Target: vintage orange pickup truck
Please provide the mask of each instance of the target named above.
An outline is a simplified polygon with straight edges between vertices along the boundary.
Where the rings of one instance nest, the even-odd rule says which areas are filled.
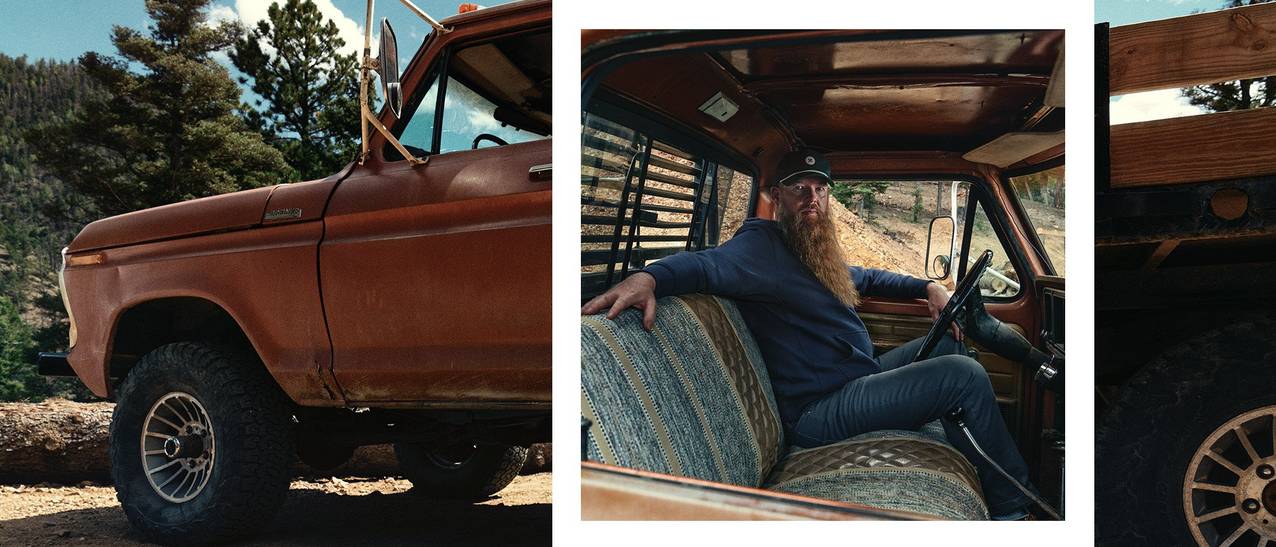
[[[62,293],[71,323],[69,354],[42,354],[42,371],[77,375],[96,395],[118,401],[111,428],[112,470],[119,498],[132,524],[153,540],[206,542],[242,535],[269,520],[285,496],[294,457],[321,468],[339,465],[360,445],[394,442],[404,474],[427,496],[483,498],[506,486],[522,467],[528,444],[550,440],[551,3],[537,0],[472,11],[438,22],[404,1],[434,27],[399,78],[393,31],[382,22],[380,59],[370,57],[366,33],[362,76],[364,136],[360,156],[342,171],[322,180],[260,188],[139,211],[90,223],[63,251]],[[387,106],[377,115],[367,106],[367,84],[378,69]]]

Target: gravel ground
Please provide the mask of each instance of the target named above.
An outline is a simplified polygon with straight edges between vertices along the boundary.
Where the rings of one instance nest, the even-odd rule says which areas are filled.
[[[312,545],[317,544],[372,545],[430,544],[434,546],[493,545],[549,545],[551,537],[551,472],[517,477],[511,485],[489,499],[478,503],[437,502],[408,492],[412,485],[406,480],[391,478],[335,478],[293,482],[286,502],[273,522],[247,545]],[[141,539],[130,528],[110,485],[83,483],[77,486],[30,485],[0,486],[0,545],[142,545]]]

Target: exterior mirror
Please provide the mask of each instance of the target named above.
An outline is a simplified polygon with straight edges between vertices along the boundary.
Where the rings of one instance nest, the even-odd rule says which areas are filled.
[[[951,266],[955,240],[955,223],[952,217],[934,217],[930,223],[924,267],[928,278],[936,280],[947,279],[951,273]]]
[[[398,67],[397,42],[388,18],[383,18],[380,31],[379,56],[377,66],[378,74],[381,81],[385,100],[395,118],[400,118],[403,100]]]

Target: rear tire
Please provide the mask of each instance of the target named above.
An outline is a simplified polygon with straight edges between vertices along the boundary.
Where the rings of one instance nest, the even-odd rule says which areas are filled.
[[[487,498],[507,486],[519,473],[528,457],[528,449],[522,446],[500,445],[485,445],[466,447],[459,447],[455,450],[442,450],[436,446],[419,443],[396,443],[395,450],[401,473],[414,484],[414,491],[428,496],[440,498],[474,500]]]
[[[1271,387],[1276,374],[1276,343],[1271,338],[1276,326],[1273,320],[1259,319],[1234,324],[1172,348],[1135,375],[1122,390],[1119,398],[1098,429],[1096,443],[1096,537],[1098,545],[1197,545],[1196,533],[1209,545],[1219,545],[1235,532],[1249,537],[1272,537],[1272,531],[1237,532],[1246,519],[1261,527],[1263,518],[1276,525],[1274,509],[1261,508],[1253,514],[1228,514],[1214,519],[1208,515],[1239,505],[1250,496],[1237,495],[1243,482],[1255,484],[1255,471],[1261,462],[1276,463],[1276,439],[1272,439],[1276,420],[1266,417],[1234,421],[1247,414],[1276,414],[1276,391]],[[1254,462],[1231,427],[1245,421],[1246,440],[1259,458]],[[1242,473],[1227,471],[1224,464],[1215,463],[1207,452],[1218,453]],[[1203,483],[1226,487],[1210,492],[1191,485]],[[1248,538],[1235,544],[1252,544]]]
[[[289,481],[288,468],[293,453],[289,401],[261,366],[198,343],[183,342],[162,346],[147,354],[130,372],[118,390],[117,404],[110,427],[112,471],[118,498],[131,524],[149,539],[163,543],[213,543],[244,536],[270,522],[285,497]]]

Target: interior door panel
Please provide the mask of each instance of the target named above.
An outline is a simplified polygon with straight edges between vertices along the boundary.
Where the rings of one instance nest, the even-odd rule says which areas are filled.
[[[864,322],[879,354],[899,346],[911,340],[925,336],[931,327],[932,322],[929,316],[905,315],[892,315],[876,313],[861,312],[860,317]],[[978,360],[988,373],[999,403],[1005,408],[1013,409],[1021,401],[1022,367],[1014,362],[992,353],[973,341],[967,340],[966,344],[979,352]],[[1011,327],[1022,335],[1023,329],[1017,325],[1011,323]]]

